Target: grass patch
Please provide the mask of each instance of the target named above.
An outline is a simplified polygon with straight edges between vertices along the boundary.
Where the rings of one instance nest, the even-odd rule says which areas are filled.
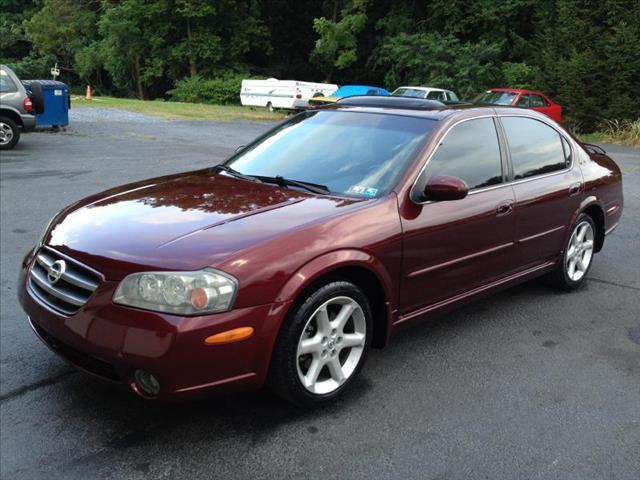
[[[72,108],[116,108],[133,112],[156,116],[171,120],[217,120],[221,121],[244,120],[280,120],[285,118],[286,114],[278,112],[271,113],[265,108],[259,108],[230,105],[214,105],[193,103],[171,102],[159,100],[149,101],[101,96],[96,96],[90,101],[75,95],[72,99]]]
[[[620,121],[616,120],[610,121],[605,121],[601,126],[600,130],[596,132],[587,134],[578,134],[577,136],[581,141],[589,143],[605,143],[620,144],[637,147],[640,147],[640,119],[633,121]]]

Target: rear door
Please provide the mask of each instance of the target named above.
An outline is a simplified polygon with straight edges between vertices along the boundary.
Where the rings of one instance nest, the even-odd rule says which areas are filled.
[[[515,195],[516,227],[516,241],[518,248],[518,263],[520,268],[525,268],[551,260],[562,250],[572,217],[579,207],[582,194],[582,175],[576,162],[572,162],[572,154],[570,145],[560,132],[541,120],[523,116],[501,116],[500,120],[505,136],[511,162],[511,176]]]
[[[504,182],[505,178],[501,148],[493,117],[482,117],[463,121],[456,124],[443,136],[413,188],[423,189],[429,178],[438,175],[452,175],[463,179],[470,189],[468,196],[460,200],[423,203],[417,214],[405,215],[401,218],[404,233],[403,248],[403,272],[401,284],[401,315],[411,313],[487,283],[503,276],[513,268],[515,251],[514,244],[515,224],[513,210],[514,195],[511,186]]]

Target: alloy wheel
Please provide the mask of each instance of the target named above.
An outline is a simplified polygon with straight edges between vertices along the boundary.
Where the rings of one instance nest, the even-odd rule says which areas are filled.
[[[14,134],[12,129],[11,126],[3,122],[0,122],[0,145],[5,145],[10,143],[13,138]]]
[[[309,392],[320,395],[331,393],[340,387],[355,372],[363,355],[367,333],[365,315],[363,309],[354,299],[344,296],[339,296],[330,299],[317,308],[308,320],[297,345],[296,361],[298,376],[301,383]]]
[[[575,227],[570,240],[565,258],[565,267],[567,275],[572,282],[578,282],[586,273],[592,260],[594,249],[594,229],[588,221],[583,221]]]

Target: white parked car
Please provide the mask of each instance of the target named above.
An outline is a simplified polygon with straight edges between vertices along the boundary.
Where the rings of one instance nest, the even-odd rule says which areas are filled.
[[[398,88],[391,93],[392,96],[400,96],[427,99],[448,102],[458,102],[460,101],[458,97],[453,91],[442,89],[429,87],[415,86],[403,86]]]
[[[307,82],[291,80],[279,80],[274,78],[270,78],[266,80],[243,80],[241,83],[241,90],[240,94],[241,104],[245,106],[256,106],[265,107],[272,111],[277,108],[293,110],[309,108],[308,100],[315,96],[329,96],[338,89],[338,85],[332,84]]]

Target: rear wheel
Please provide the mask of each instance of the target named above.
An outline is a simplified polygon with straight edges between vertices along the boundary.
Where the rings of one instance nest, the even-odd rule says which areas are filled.
[[[595,225],[592,218],[586,214],[581,214],[573,228],[567,244],[561,261],[550,276],[551,281],[558,287],[566,290],[570,290],[578,287],[585,279],[592,262],[593,256],[595,252]]]
[[[358,287],[347,281],[335,281],[324,285],[308,295],[294,306],[283,326],[277,340],[271,364],[269,385],[278,394],[295,404],[302,406],[312,406],[328,402],[337,397],[357,375],[363,364],[370,344],[372,315],[368,299]]]
[[[7,117],[0,116],[0,150],[7,150],[11,149],[18,143],[20,136],[20,130],[17,124],[11,119]]]

